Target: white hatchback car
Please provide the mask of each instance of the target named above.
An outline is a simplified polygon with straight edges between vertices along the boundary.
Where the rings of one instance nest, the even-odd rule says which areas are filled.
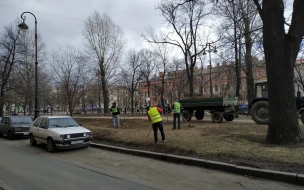
[[[42,143],[47,145],[48,152],[53,152],[57,149],[68,149],[86,147],[90,146],[90,140],[92,139],[92,135],[91,131],[85,128],[80,126],[72,117],[68,116],[42,116],[37,118],[30,127],[30,145],[35,146],[37,142]]]

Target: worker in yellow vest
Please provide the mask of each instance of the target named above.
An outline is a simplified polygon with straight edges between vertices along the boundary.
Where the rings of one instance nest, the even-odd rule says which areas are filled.
[[[173,105],[172,107],[174,115],[173,128],[174,129],[176,129],[176,119],[178,124],[178,129],[182,128],[181,127],[180,117],[181,111],[181,106],[178,100],[176,100]]]
[[[159,129],[161,133],[163,143],[164,142],[166,142],[166,140],[163,126],[162,122],[162,118],[160,114],[163,110],[159,107],[153,106],[155,107],[152,107],[148,106],[147,109],[148,119],[151,121],[153,130],[154,132],[154,137],[155,143],[158,143],[158,129]]]
[[[117,127],[120,127],[120,121],[119,117],[120,115],[120,111],[117,105],[116,106],[116,102],[113,102],[111,107],[110,110],[112,113],[112,126],[115,127],[117,122]]]

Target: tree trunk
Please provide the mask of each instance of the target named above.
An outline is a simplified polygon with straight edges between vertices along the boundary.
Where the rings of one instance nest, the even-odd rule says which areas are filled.
[[[191,99],[193,96],[193,72],[194,68],[190,63],[190,67],[188,64],[188,56],[187,54],[183,55],[185,56],[185,59],[187,74],[189,89],[189,95]]]
[[[102,58],[99,63],[100,70],[101,84],[102,91],[104,103],[104,113],[109,113],[109,102],[108,91],[107,84],[106,75],[104,67],[104,58]]]
[[[253,98],[254,94],[254,81],[252,69],[252,55],[251,57],[252,49],[252,40],[250,30],[250,20],[244,13],[243,18],[243,20],[245,28],[244,27],[245,37],[245,42],[246,50],[245,55],[246,71],[246,75],[247,93],[247,98],[248,104],[250,103]]]
[[[293,36],[294,35],[285,34],[283,1],[278,2],[276,1],[263,1],[263,24],[263,42],[265,53],[266,65],[267,69],[269,104],[269,117],[268,132],[266,140],[271,143],[296,143],[302,140],[302,136],[301,131],[300,131],[295,99],[294,76],[294,65],[299,49],[301,38]]]
[[[3,117],[3,113],[4,101],[2,93],[1,92],[0,99],[0,117]]]
[[[247,34],[248,35],[245,35],[246,53],[245,53],[246,71],[246,75],[247,93],[247,98],[248,104],[250,103],[254,96],[254,81],[252,69],[252,58],[251,54],[252,46],[252,41],[250,35],[251,34]],[[246,30],[245,28],[245,32],[246,34]]]

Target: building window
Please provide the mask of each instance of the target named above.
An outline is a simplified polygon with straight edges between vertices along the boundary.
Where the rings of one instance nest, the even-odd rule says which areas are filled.
[[[219,91],[218,86],[219,85],[215,85],[215,92],[218,92]]]

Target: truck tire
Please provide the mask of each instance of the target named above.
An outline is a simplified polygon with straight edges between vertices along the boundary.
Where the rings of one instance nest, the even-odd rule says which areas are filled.
[[[204,117],[204,110],[197,110],[195,113],[195,118],[198,120],[202,120]]]
[[[301,121],[304,125],[304,112],[302,113],[301,114]]]
[[[187,122],[190,122],[191,120],[192,115],[191,115],[190,111],[183,111],[182,116]]]
[[[255,103],[254,103],[251,108],[250,111],[251,116],[254,121],[258,124],[268,124],[269,122],[269,105],[268,101],[259,101]]]
[[[232,113],[224,113],[223,116],[226,121],[233,121],[235,117],[236,116]]]
[[[223,120],[223,114],[220,112],[216,111],[212,113],[212,121],[215,123],[221,123]]]

